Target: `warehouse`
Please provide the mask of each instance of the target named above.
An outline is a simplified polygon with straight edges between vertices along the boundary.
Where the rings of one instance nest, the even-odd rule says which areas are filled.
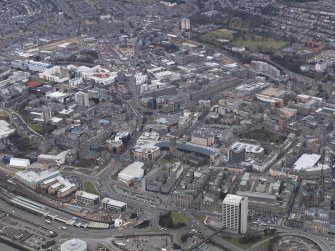
[[[144,163],[140,162],[134,162],[127,167],[118,174],[118,181],[119,181],[129,186],[134,183],[134,181],[143,179],[144,173],[144,168],[143,170]]]
[[[33,172],[35,171],[30,171],[16,172],[15,176],[15,180],[16,179],[25,185],[33,189],[35,189],[40,188],[41,184],[45,181],[55,177],[60,176],[60,172],[57,170],[49,169],[39,173]]]

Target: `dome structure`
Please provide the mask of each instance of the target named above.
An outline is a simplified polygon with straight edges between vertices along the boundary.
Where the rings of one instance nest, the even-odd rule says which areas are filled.
[[[78,239],[72,239],[65,242],[61,245],[61,251],[87,251],[87,245],[85,241]]]

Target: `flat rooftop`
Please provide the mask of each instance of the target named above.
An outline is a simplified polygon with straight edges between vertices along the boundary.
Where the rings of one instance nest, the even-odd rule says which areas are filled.
[[[231,194],[227,194],[224,200],[223,201],[224,204],[239,204],[240,202],[243,198],[242,196],[235,195]]]
[[[319,160],[320,160],[321,156],[322,155],[316,154],[304,154],[294,163],[293,167],[295,171],[296,170],[298,171],[313,167],[314,167]]]

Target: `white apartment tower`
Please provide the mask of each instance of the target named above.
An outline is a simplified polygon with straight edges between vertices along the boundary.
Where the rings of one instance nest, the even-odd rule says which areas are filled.
[[[227,232],[228,231],[237,234],[245,234],[247,231],[248,208],[248,198],[246,197],[239,196],[237,195],[227,194],[224,200],[223,199],[222,210],[222,219],[223,227],[225,227]]]
[[[186,18],[182,18],[181,21],[181,30],[185,30],[186,31],[190,30],[190,19]]]
[[[76,103],[80,106],[89,107],[90,103],[89,105],[89,95],[87,93],[81,92],[77,92],[75,95],[75,99]]]

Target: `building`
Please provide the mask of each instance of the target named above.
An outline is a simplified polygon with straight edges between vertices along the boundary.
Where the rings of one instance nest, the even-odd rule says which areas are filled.
[[[80,91],[75,94],[75,99],[76,103],[80,106],[87,107],[89,107],[89,95],[86,93]]]
[[[236,148],[230,147],[228,153],[228,160],[233,163],[240,163],[245,161],[246,157],[246,149],[244,148]]]
[[[63,243],[60,247],[60,251],[87,251],[87,245],[85,241],[78,239],[72,239]]]
[[[16,131],[14,130],[16,129],[11,129],[9,124],[4,120],[0,120],[0,139],[6,138],[7,137]]]
[[[51,108],[49,107],[43,107],[41,111],[42,112],[35,112],[37,111],[30,112],[30,114],[33,118],[33,121],[36,122],[40,122],[45,123],[49,122],[52,117],[51,110]]]
[[[314,167],[318,162],[321,158],[321,155],[317,154],[304,154],[294,163],[293,167],[295,171],[300,171]]]
[[[94,204],[98,204],[100,201],[100,196],[98,195],[93,194],[85,192],[86,191],[77,191],[75,194],[76,200],[79,202],[90,205]]]
[[[27,70],[41,73],[48,69],[52,68],[53,66],[52,64],[48,63],[39,62],[30,60],[23,60],[25,61],[19,60],[15,60],[11,62],[11,64],[14,68],[18,68],[23,70]]]
[[[101,202],[103,208],[107,209],[114,212],[125,212],[127,208],[127,204],[126,203],[115,200],[108,198],[104,198]]]
[[[157,159],[161,154],[160,148],[156,145],[159,141],[159,134],[155,132],[144,132],[139,138],[136,143],[132,151],[134,158],[139,160],[148,161]]]
[[[225,230],[236,234],[245,234],[247,231],[248,209],[248,198],[240,196],[229,194],[227,194],[222,204],[222,223],[224,228],[225,226]]]
[[[144,175],[144,171],[143,166],[144,168],[144,163],[140,162],[134,162],[124,169],[118,174],[118,181],[119,181],[129,186],[130,185],[134,183],[134,181],[142,179]]]
[[[326,61],[320,61],[316,63],[315,66],[315,71],[320,72],[325,72],[327,69],[328,65]]]
[[[45,181],[55,177],[60,176],[60,172],[57,170],[50,169],[37,173],[33,171],[28,171],[16,172],[15,176],[15,180],[16,179],[25,185],[33,189],[36,189],[41,187],[41,184]]]
[[[30,166],[30,161],[29,159],[15,158],[11,157],[10,159],[9,166],[12,167],[23,169],[25,169]]]
[[[38,157],[38,162],[41,163],[49,164],[58,165],[64,164],[66,159],[67,154],[71,151],[70,150],[66,150],[56,155],[44,154],[40,154]]]
[[[41,73],[38,74],[39,78],[42,79],[58,83],[62,83],[68,81],[70,76],[69,72],[70,71],[65,68],[59,66],[55,66],[47,69]]]
[[[274,79],[278,79],[281,75],[280,70],[270,64],[266,62],[260,61],[252,61],[251,64],[252,69],[257,73],[263,74],[270,77]]]
[[[196,132],[194,133],[193,133],[191,138],[191,142],[198,145],[209,146],[213,145],[215,140],[214,136],[211,134],[207,132]]]
[[[190,30],[190,19],[186,18],[182,18],[181,21],[181,30],[185,30],[186,31]]]
[[[68,196],[77,190],[78,188],[75,184],[71,184],[69,185],[64,187],[59,190],[58,190],[57,194],[57,198],[64,198]]]

